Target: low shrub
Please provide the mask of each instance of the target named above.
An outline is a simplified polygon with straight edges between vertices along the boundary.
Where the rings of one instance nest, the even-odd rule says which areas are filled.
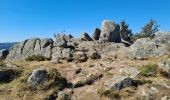
[[[146,65],[145,65],[140,68],[141,73],[139,73],[143,76],[149,77],[150,76],[156,76],[158,71],[158,66],[159,65],[150,63]]]
[[[121,97],[119,93],[119,91],[115,90],[117,91],[111,90],[106,90],[103,88],[99,88],[101,89],[98,89],[97,93],[102,97],[103,96],[113,99],[120,99]]]
[[[49,58],[39,55],[33,55],[28,57],[24,60],[29,61],[42,61],[51,60]]]

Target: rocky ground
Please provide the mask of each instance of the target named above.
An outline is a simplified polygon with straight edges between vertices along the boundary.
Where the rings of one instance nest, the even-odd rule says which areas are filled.
[[[1,100],[170,100],[170,37],[170,33],[158,33],[153,39],[145,38],[139,39],[132,44],[122,40],[119,33],[120,29],[119,25],[111,21],[103,21],[101,29],[96,28],[92,38],[86,33],[82,33],[81,38],[77,39],[70,35],[60,35],[56,36],[56,40],[35,38],[26,40],[15,45],[9,50],[0,50],[0,96]]]

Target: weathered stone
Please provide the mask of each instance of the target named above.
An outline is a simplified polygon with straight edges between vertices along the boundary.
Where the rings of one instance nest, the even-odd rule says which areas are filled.
[[[131,47],[130,45],[130,49],[128,49],[127,55],[129,58],[136,59],[145,59],[149,58],[156,57],[160,56],[167,52],[167,48],[166,50],[165,46],[162,45],[161,47],[157,47],[156,43],[152,41],[150,40],[152,39],[146,38],[141,38],[143,39],[138,39]]]
[[[42,56],[46,58],[51,59],[51,55],[52,51],[51,50],[53,46],[53,40],[51,39],[44,39],[40,40],[39,38],[31,38],[33,39],[26,40],[15,45],[11,48],[8,57],[7,55],[7,60],[25,60],[25,58],[27,58],[33,55],[35,55]]]
[[[52,60],[62,60],[60,59],[65,60],[72,60],[73,58],[73,56],[74,50],[69,48],[66,48],[54,47],[52,51],[53,52],[52,55]]]
[[[6,57],[9,53],[9,51],[4,49],[0,50],[0,61],[6,59]]]
[[[84,52],[80,51],[73,53],[73,59],[79,62],[82,62],[87,60],[87,56]]]
[[[162,69],[165,73],[166,71],[167,76],[170,77],[170,59],[165,59],[167,60],[164,60],[158,64],[160,69]]]
[[[88,58],[92,59],[96,59],[100,58],[100,57],[99,53],[95,50],[90,51],[92,50],[90,50],[88,56]]]
[[[120,43],[121,42],[120,31],[120,27],[117,23],[116,25],[115,22],[108,20],[104,20],[102,23],[102,27],[100,36],[99,41],[100,42],[111,42]]]
[[[96,28],[93,34],[93,35],[92,39],[95,40],[99,40],[100,35],[101,31],[99,28]]]
[[[89,34],[85,32],[81,34],[81,40],[88,41],[93,41],[93,39],[88,35]]]
[[[120,90],[126,87],[137,87],[139,83],[138,81],[134,80],[131,78],[126,77],[122,76],[116,76],[110,79],[110,80],[105,82],[105,86],[107,86],[107,88]]]
[[[31,75],[28,79],[27,82],[28,84],[36,86],[36,85],[43,84],[45,81],[47,77],[47,71],[44,69],[41,68],[37,69],[33,70],[33,71]]]
[[[140,72],[137,68],[126,66],[121,66],[123,67],[117,66],[119,67],[112,67],[114,68],[110,70],[109,73],[113,73],[117,75],[125,76],[126,77],[133,78],[137,77],[140,73]]]
[[[52,60],[57,60],[62,59],[62,48],[58,47],[54,47],[52,50]]]
[[[68,48],[67,49],[63,49],[62,52],[62,59],[68,60],[72,60],[73,54],[73,50],[72,50]]]

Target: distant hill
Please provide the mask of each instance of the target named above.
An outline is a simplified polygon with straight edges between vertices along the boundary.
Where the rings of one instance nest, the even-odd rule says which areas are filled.
[[[7,50],[12,46],[18,42],[7,42],[5,43],[0,43],[0,49],[7,49]]]

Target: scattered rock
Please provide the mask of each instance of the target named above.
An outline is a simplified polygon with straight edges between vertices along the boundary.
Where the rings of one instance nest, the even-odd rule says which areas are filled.
[[[139,98],[141,98],[145,100],[155,100],[156,98],[156,96],[158,92],[153,90],[148,87],[144,87],[146,86],[142,87],[142,90],[141,88],[139,93],[141,96],[142,97],[139,96]]]
[[[93,39],[85,32],[81,34],[81,40],[88,41],[93,41]]]
[[[101,31],[99,28],[96,28],[93,34],[93,38],[92,36],[93,40],[99,40],[100,35]]]
[[[100,56],[98,52],[96,51],[98,50],[91,50],[93,51],[89,51],[88,58],[92,59],[96,59],[100,58]]]
[[[117,23],[116,25],[115,22],[108,20],[104,20],[102,23],[102,27],[100,36],[99,41],[102,42],[111,42],[120,43],[121,42],[120,31],[120,27]]]
[[[3,50],[0,50],[0,61],[5,60],[7,56],[9,53],[9,51],[5,49],[1,49]]]
[[[158,64],[160,69],[162,69],[165,73],[166,71],[167,76],[170,77],[170,59],[165,59],[167,60],[164,60]]]
[[[162,100],[170,100],[170,97],[166,96],[165,96],[160,99]]]
[[[33,70],[33,71],[30,77],[28,78],[27,83],[31,85],[36,85],[34,86],[41,84],[43,84],[45,81],[47,77],[47,71],[45,69],[40,68]]]
[[[81,87],[85,85],[89,85],[93,83],[98,79],[99,79],[104,75],[101,73],[94,73],[89,75],[88,74],[87,78],[83,79],[81,79],[77,81],[73,84],[73,88],[76,88]]]
[[[126,77],[122,76],[116,76],[110,79],[110,80],[105,82],[105,86],[107,86],[107,88],[120,90],[126,87],[137,87],[139,83],[139,81],[135,80],[134,80],[131,78]]]
[[[112,67],[110,66],[111,69],[108,71],[108,73],[113,74],[117,76],[123,76],[131,78],[136,78],[140,73],[140,72],[137,68],[128,66],[124,66]]]

